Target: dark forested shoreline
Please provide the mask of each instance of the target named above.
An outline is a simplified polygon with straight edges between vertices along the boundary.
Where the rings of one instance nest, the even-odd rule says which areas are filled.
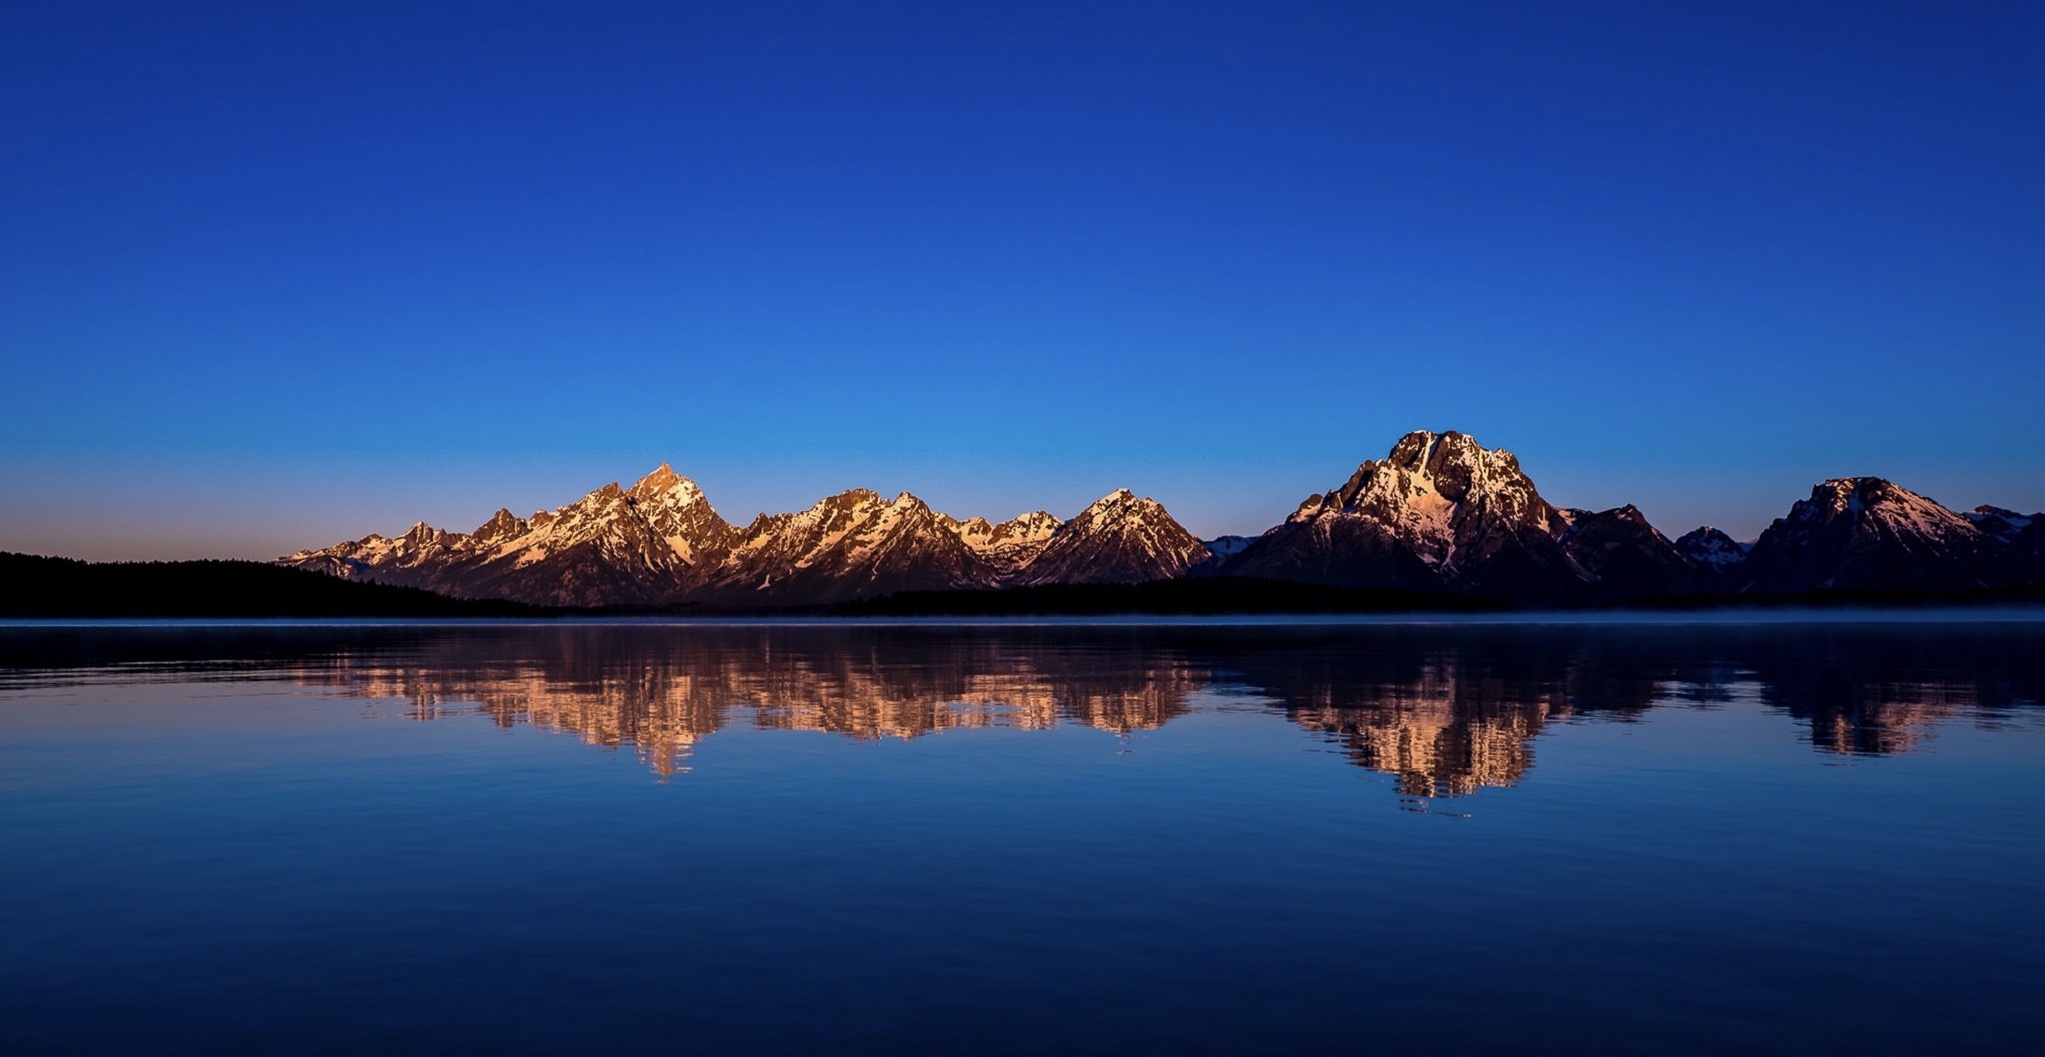
[[[401,617],[406,618],[532,618],[573,616],[736,617],[755,616],[902,617],[1500,613],[1529,608],[1496,598],[1460,593],[1327,586],[1284,581],[1222,577],[1125,584],[1054,584],[1003,589],[903,592],[824,606],[738,607],[734,606],[538,607],[505,600],[458,599],[415,588],[348,580],[268,563],[230,560],[92,563],[69,559],[0,552],[0,619]],[[1696,594],[1651,596],[1592,608],[1604,611],[1686,611],[1736,609],[2045,605],[2045,587],[1929,592],[1821,590],[1786,594]]]
[[[544,610],[510,601],[457,599],[418,589],[352,581],[262,562],[223,560],[92,563],[70,559],[0,552],[0,618],[366,617],[512,617],[544,615]]]

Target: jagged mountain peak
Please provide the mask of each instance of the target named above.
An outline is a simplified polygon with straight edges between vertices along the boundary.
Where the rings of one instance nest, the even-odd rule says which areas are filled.
[[[761,515],[737,539],[718,564],[694,582],[705,598],[749,601],[825,601],[898,591],[994,585],[1009,564],[997,565],[962,539],[966,525],[931,509],[923,499],[904,491],[889,499],[870,489],[857,488],[826,497],[798,514]]]
[[[556,511],[556,515],[567,515],[571,513],[620,504],[627,500],[626,492],[619,482],[612,481],[594,490],[575,502]]]
[[[1884,499],[1921,497],[1885,478],[1871,475],[1853,475],[1826,479],[1813,486],[1811,499],[1837,505],[1843,504],[1850,505],[1856,501],[1864,503]]]
[[[984,517],[975,516],[957,524],[955,529],[968,547],[983,553],[1047,542],[1064,523],[1047,511],[1040,510],[1020,515],[1000,523],[992,523]]]
[[[1889,497],[1894,486],[1890,481],[1877,476],[1861,475],[1826,479],[1813,486],[1810,501],[1819,509],[1833,511],[1852,508]]]
[[[1036,510],[1012,518],[995,526],[998,531],[1046,538],[1062,525],[1062,521],[1048,511]]]
[[[1652,525],[1643,513],[1634,505],[1630,503],[1604,511],[1595,511],[1583,508],[1567,508],[1556,511],[1572,531],[1582,523],[1593,518],[1602,520],[1623,522],[1638,528],[1652,530]]]
[[[363,540],[290,556],[286,562],[350,577],[368,577],[471,597],[506,597],[547,604],[597,605],[621,602],[656,603],[674,598],[682,588],[681,577],[694,563],[727,550],[735,530],[716,515],[695,485],[664,464],[628,490],[613,481],[556,510],[540,510],[524,520],[503,508],[471,533],[445,532],[422,522],[394,541]]]
[[[768,536],[794,534],[811,540],[810,546],[828,545],[850,533],[868,534],[891,531],[898,525],[913,524],[921,528],[955,532],[959,523],[931,509],[926,502],[906,490],[889,499],[870,488],[853,488],[821,499],[798,514],[760,515],[745,531],[746,547],[757,550],[766,545]]]
[[[1473,436],[1455,431],[1442,432],[1414,431],[1401,438],[1380,465],[1395,468],[1433,482],[1435,491],[1451,502],[1461,502],[1475,489],[1498,483],[1516,484],[1527,481],[1515,455],[1504,449],[1485,449]]]
[[[1438,535],[1473,514],[1488,520],[1502,518],[1537,525],[1542,531],[1559,530],[1558,512],[1542,499],[1511,453],[1502,449],[1485,449],[1471,436],[1456,432],[1414,431],[1399,439],[1385,459],[1365,461],[1340,489],[1304,501],[1290,519],[1298,523],[1329,514],[1358,514],[1378,518],[1424,535]]]
[[[1092,503],[1073,518],[1073,522],[1095,527],[1104,526],[1121,519],[1133,518],[1153,518],[1158,515],[1169,517],[1160,503],[1150,497],[1138,497],[1128,488],[1119,488]]]
[[[1488,553],[1490,547],[1473,547],[1480,537],[1531,532],[1554,537],[1566,530],[1569,520],[1541,497],[1510,451],[1483,448],[1473,437],[1463,433],[1415,431],[1400,439],[1385,459],[1365,461],[1341,488],[1303,504],[1289,520],[1306,524],[1331,517],[1370,521],[1434,570],[1454,571],[1459,560]]]
[[[1178,577],[1211,557],[1204,544],[1179,524],[1155,499],[1137,496],[1125,487],[1100,498],[1058,529],[1024,575],[1032,583],[1133,582]]]
[[[1053,531],[1065,522],[1048,511],[1038,510],[1020,514],[1001,522],[991,522],[986,518],[977,516],[964,521],[961,525],[984,525],[989,531],[1028,532],[1046,532]]]
[[[910,492],[904,491],[889,499],[873,489],[861,487],[846,490],[821,499],[805,510],[793,515],[776,515],[768,520],[786,518],[797,524],[835,524],[850,519],[857,520],[878,517],[891,519],[909,516],[925,516],[934,520],[944,518],[929,507],[927,503]]]
[[[675,472],[669,463],[664,461],[653,471],[638,480],[630,490],[629,494],[638,499],[659,496],[669,497],[671,502],[686,504],[705,501],[704,494],[694,481]]]
[[[841,517],[848,511],[880,505],[882,501],[879,495],[870,489],[854,488],[823,497],[805,509],[791,514],[760,515],[755,524],[766,522],[784,522],[796,524],[824,521],[834,517]]]
[[[398,538],[400,542],[415,547],[443,541],[450,534],[443,530],[437,529],[422,520],[417,522],[405,533]]]
[[[494,544],[515,538],[529,531],[529,523],[513,514],[508,508],[500,508],[491,518],[471,533],[471,537],[481,544]]]
[[[1437,459],[1472,461],[1489,454],[1510,455],[1501,449],[1490,453],[1471,435],[1453,430],[1441,431],[1413,430],[1402,436],[1393,446],[1385,461],[1413,468],[1417,468]]]
[[[663,462],[655,470],[639,480],[625,495],[625,502],[648,526],[654,535],[662,539],[683,562],[693,565],[707,556],[719,554],[728,547],[738,530],[719,515],[693,480],[674,472],[669,463]]]

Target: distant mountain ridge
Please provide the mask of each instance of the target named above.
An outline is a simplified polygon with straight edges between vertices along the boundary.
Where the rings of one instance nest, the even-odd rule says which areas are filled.
[[[1155,500],[1119,488],[1066,521],[1040,510],[1000,522],[952,518],[905,491],[891,499],[861,488],[833,495],[798,513],[761,515],[741,529],[719,516],[699,487],[665,463],[627,489],[611,483],[564,507],[520,518],[503,509],[471,533],[448,532],[420,523],[399,537],[370,536],[280,558],[280,564],[457,596],[563,606],[816,606],[901,593],[1142,582],[1212,576],[1489,597],[1521,604],[1591,604],[1651,596],[1822,591],[1966,591],[2045,583],[2045,518],[1988,506],[1963,515],[1878,477],[1824,481],[1749,546],[1705,526],[1670,541],[1631,504],[1603,511],[1556,507],[1543,497],[1509,451],[1484,448],[1465,433],[1416,431],[1401,438],[1384,459],[1364,461],[1341,487],[1309,496],[1284,520],[1258,537],[1195,538]]]
[[[861,488],[829,496],[802,512],[760,516],[741,530],[720,517],[697,486],[665,463],[628,489],[609,483],[568,506],[520,518],[503,509],[471,533],[448,532],[420,523],[399,537],[370,536],[278,559],[283,564],[349,578],[425,588],[458,597],[511,599],[535,604],[570,606],[709,604],[817,605],[908,591],[983,589],[1047,583],[1133,583],[1182,576],[1210,557],[1207,548],[1153,500],[1118,489],[1067,522],[1038,510],[996,524],[979,517],[957,520],[905,492],[891,499]]]

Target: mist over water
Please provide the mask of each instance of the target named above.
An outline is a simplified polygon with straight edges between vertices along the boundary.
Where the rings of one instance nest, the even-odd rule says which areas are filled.
[[[2045,918],[2034,884],[2045,864],[2045,622],[1930,621],[1854,624],[773,626],[577,625],[0,628],[0,920],[0,1046],[14,1052],[562,1052],[625,1047],[727,1052],[1287,1052],[1413,1047],[1435,1052],[2007,1052],[2037,1027],[2035,996],[2045,992]]]

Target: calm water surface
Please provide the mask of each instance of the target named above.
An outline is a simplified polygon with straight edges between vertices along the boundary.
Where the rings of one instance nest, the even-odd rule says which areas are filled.
[[[0,628],[0,1053],[1284,1053],[1288,1052],[2037,1053],[2045,992],[2045,623],[1941,620],[1853,624],[1182,626],[624,626]]]

